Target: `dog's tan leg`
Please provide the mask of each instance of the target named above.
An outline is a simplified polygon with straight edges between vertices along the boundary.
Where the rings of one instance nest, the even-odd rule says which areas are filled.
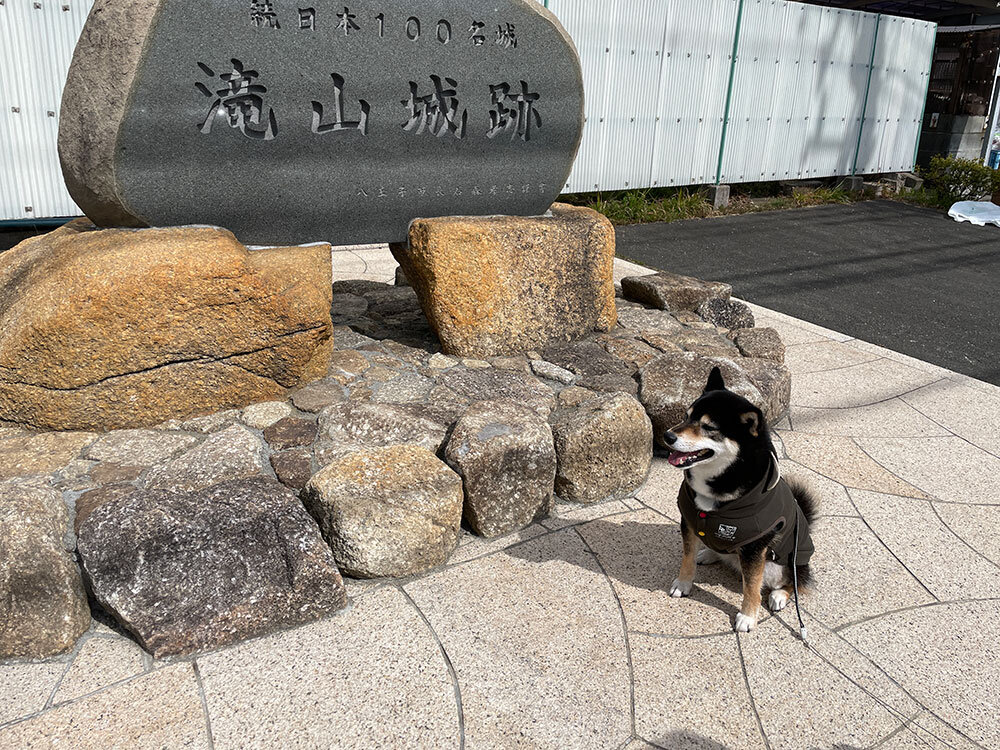
[[[761,591],[763,580],[766,551],[766,546],[759,549],[745,551],[741,549],[740,556],[741,568],[743,580],[743,599],[741,609],[737,614],[734,628],[738,632],[748,632],[755,627],[761,603]]]
[[[677,577],[671,586],[670,593],[671,597],[681,597],[689,595],[692,587],[696,566],[696,555],[698,544],[698,540],[693,530],[682,520],[681,526],[682,542],[683,548],[681,566]]]

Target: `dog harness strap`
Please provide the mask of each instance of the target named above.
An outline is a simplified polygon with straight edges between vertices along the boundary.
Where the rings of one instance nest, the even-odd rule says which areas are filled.
[[[697,507],[694,492],[685,480],[681,485],[678,497],[678,507],[686,523],[693,528],[701,541],[716,552],[730,554],[774,531],[779,532],[770,545],[773,558],[783,564],[790,564],[795,543],[794,527],[797,519],[799,530],[797,565],[805,565],[814,550],[808,530],[808,524],[788,485],[778,473],[775,465],[758,485],[744,496],[723,504],[714,511],[703,511]]]

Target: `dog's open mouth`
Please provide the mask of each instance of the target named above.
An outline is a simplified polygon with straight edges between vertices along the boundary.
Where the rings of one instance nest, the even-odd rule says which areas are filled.
[[[714,451],[710,449],[704,449],[694,452],[688,452],[672,451],[668,458],[669,463],[675,467],[686,468],[696,463],[709,458],[714,455]]]

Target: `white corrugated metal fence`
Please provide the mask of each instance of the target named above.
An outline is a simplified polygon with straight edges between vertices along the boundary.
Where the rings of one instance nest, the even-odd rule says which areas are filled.
[[[914,165],[936,29],[933,23],[777,0],[549,0],[548,4],[576,42],[582,62],[587,103],[583,142],[566,190],[576,192],[632,188],[795,179],[910,170]],[[26,219],[79,214],[64,188],[56,154],[57,117],[63,79],[91,0],[0,0],[0,219]]]

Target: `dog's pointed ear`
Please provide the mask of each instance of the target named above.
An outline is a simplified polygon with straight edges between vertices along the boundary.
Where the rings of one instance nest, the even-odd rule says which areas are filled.
[[[741,422],[748,427],[750,434],[755,437],[758,436],[761,422],[761,415],[756,411],[752,411],[741,414]]]
[[[710,374],[704,391],[705,392],[725,390],[725,385],[719,366],[714,366]]]

